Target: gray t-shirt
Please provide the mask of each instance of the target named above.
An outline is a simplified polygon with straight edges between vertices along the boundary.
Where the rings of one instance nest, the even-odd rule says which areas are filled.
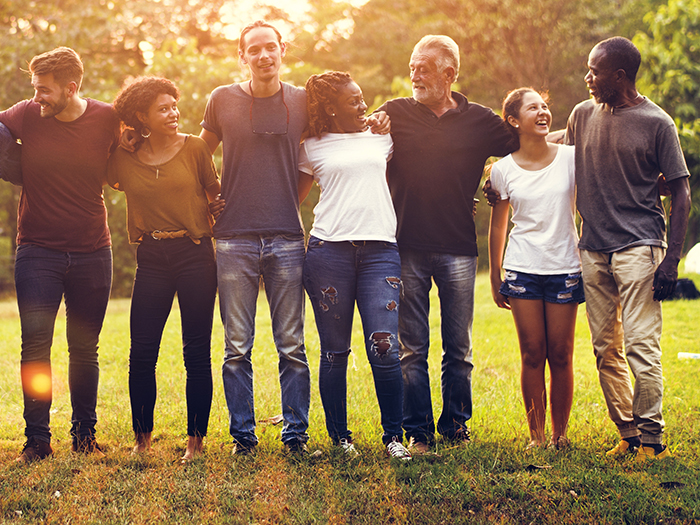
[[[611,109],[609,105],[597,103],[591,99],[578,104],[569,117],[565,139],[565,143],[575,145],[575,161],[578,209],[583,221],[579,249],[611,253],[633,246],[644,245],[666,247],[665,218],[658,191],[657,180],[661,172],[667,180],[690,176],[682,153],[675,124],[669,115],[646,97],[643,102],[633,107]]]
[[[207,104],[202,127],[220,137],[223,145],[222,196],[226,201],[225,209],[213,227],[215,238],[229,238],[240,235],[302,235],[303,231],[298,202],[298,154],[301,137],[308,124],[305,90],[282,82],[282,89],[270,97],[253,99],[237,84],[217,87],[213,92]]]

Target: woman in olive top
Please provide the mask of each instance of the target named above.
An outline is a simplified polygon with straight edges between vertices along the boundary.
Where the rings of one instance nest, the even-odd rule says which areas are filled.
[[[135,153],[119,148],[110,159],[108,178],[109,185],[126,193],[129,241],[137,244],[137,266],[132,295],[130,324],[131,342],[129,362],[129,383],[133,428],[136,440],[133,452],[147,452],[150,448],[156,392],[155,370],[163,331],[176,293],[180,307],[184,361],[187,375],[186,394],[188,418],[188,442],[182,462],[189,461],[202,450],[202,441],[207,431],[212,395],[210,350],[213,313],[217,285],[215,256],[211,239],[213,219],[208,210],[208,202],[216,199],[220,191],[220,185],[208,146],[200,137],[178,133],[179,111],[177,107],[179,92],[171,81],[161,78],[138,78],[120,92],[114,103],[118,116],[126,126],[134,128],[145,139]]]

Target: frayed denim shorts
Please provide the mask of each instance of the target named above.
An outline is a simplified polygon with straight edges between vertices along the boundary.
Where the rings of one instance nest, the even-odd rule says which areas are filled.
[[[504,280],[499,290],[501,294],[508,297],[524,299],[538,299],[546,302],[562,304],[573,303],[581,303],[585,301],[582,278],[581,273],[546,275],[539,275],[516,271],[506,270]]]

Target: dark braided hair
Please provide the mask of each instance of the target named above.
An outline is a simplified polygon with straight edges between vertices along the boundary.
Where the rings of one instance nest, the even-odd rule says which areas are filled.
[[[350,75],[345,72],[331,71],[325,73],[311,76],[306,83],[307,100],[307,104],[309,119],[309,137],[318,136],[325,132],[328,132],[331,126],[331,117],[327,114],[326,109],[329,105],[337,103],[337,98],[339,90],[353,81]]]

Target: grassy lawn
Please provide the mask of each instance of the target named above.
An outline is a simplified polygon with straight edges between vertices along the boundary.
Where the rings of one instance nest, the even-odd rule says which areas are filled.
[[[319,346],[311,309],[307,306],[306,343],[313,376],[309,449],[321,455],[299,458],[286,455],[279,439],[280,427],[263,421],[280,413],[276,354],[271,336],[267,303],[261,299],[253,354],[259,449],[255,456],[233,457],[220,373],[223,333],[217,319],[213,339],[214,402],[204,458],[184,467],[178,463],[186,442],[184,381],[178,316],[170,315],[159,362],[154,453],[148,457],[131,457],[132,436],[127,381],[129,300],[112,301],[101,337],[98,440],[108,451],[104,460],[73,456],[69,451],[70,404],[67,386],[67,358],[64,316],[57,323],[53,350],[54,398],[51,416],[55,457],[29,466],[14,465],[24,440],[19,367],[20,332],[15,302],[0,303],[0,495],[0,523],[447,523],[700,523],[700,360],[678,360],[677,352],[700,352],[700,303],[687,301],[664,303],[664,356],[666,439],[674,458],[641,467],[631,461],[606,459],[603,452],[617,442],[615,429],[609,421],[598,382],[583,307],[579,310],[575,356],[576,385],[570,431],[573,447],[565,452],[524,452],[528,434],[519,389],[519,354],[512,316],[492,303],[485,273],[478,276],[474,339],[474,416],[470,423],[474,442],[467,446],[452,447],[438,441],[437,454],[402,463],[388,459],[381,444],[379,413],[358,321],[355,332],[349,370],[349,420],[361,457],[349,461],[333,449],[326,433],[317,386]],[[437,294],[433,295],[431,369],[434,408],[439,415],[439,363],[441,354]]]

